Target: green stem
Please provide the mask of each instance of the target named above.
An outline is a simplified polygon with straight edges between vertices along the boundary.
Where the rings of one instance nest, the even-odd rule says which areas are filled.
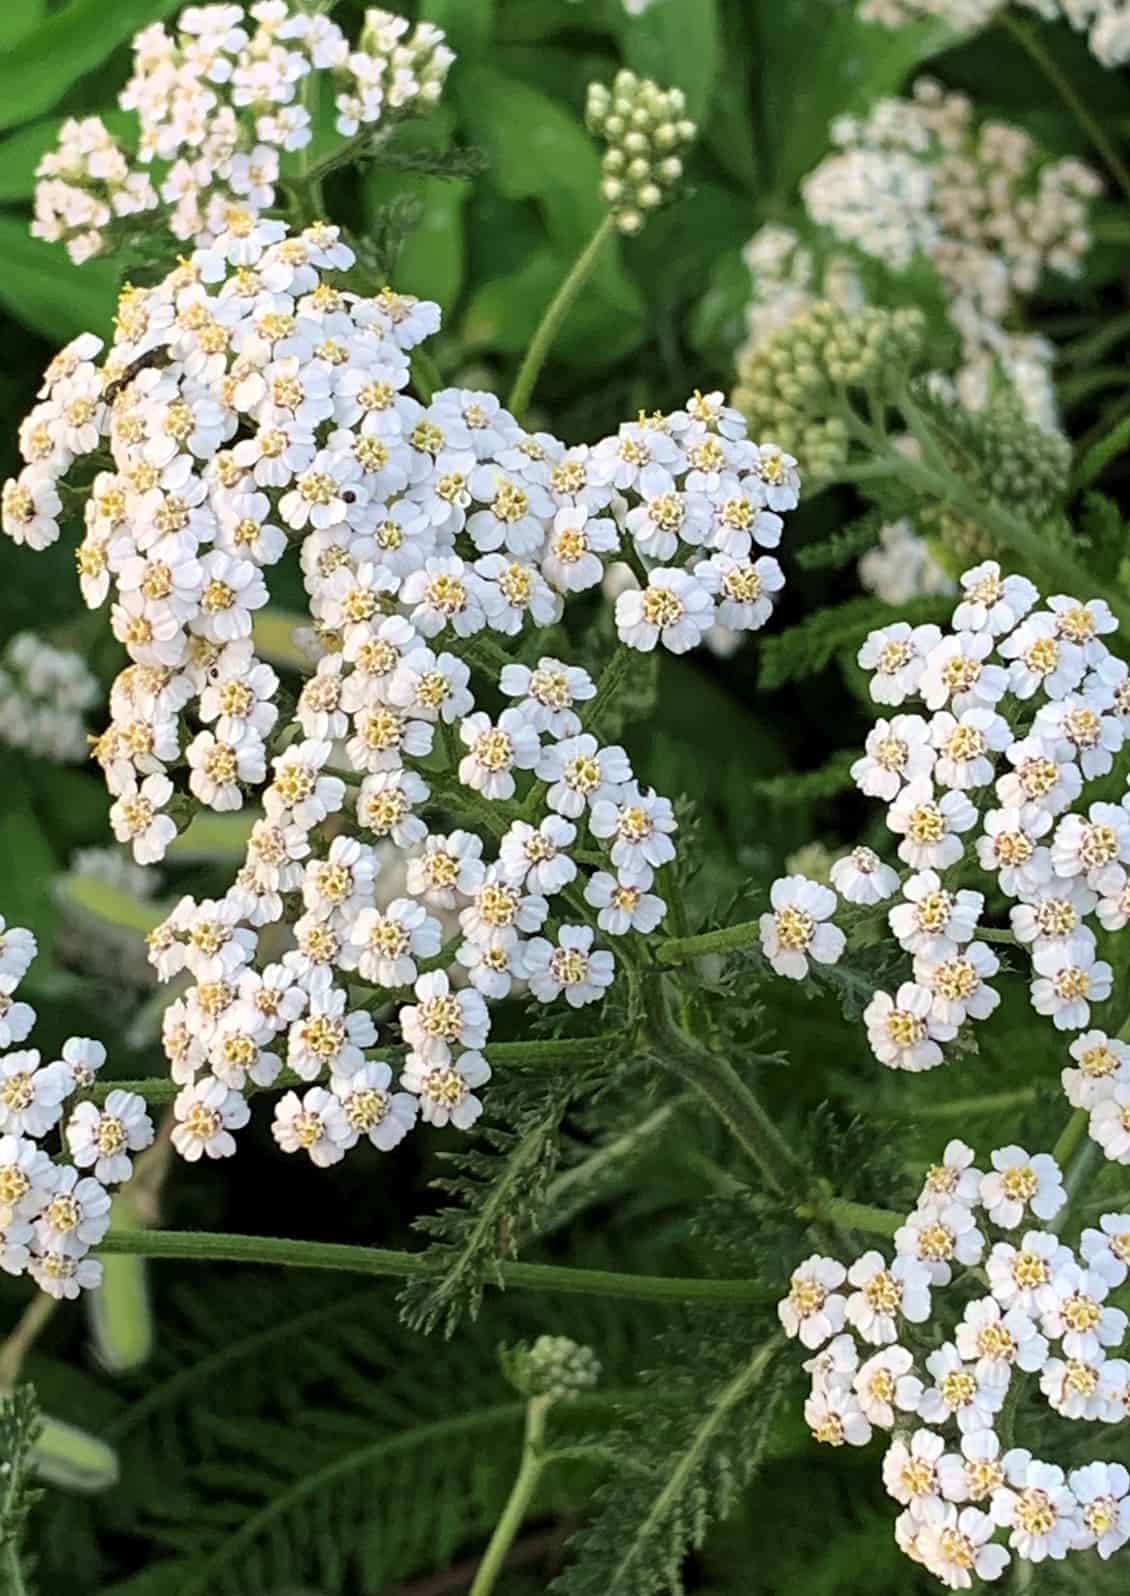
[[[1088,1110],[1079,1107],[1072,1115],[1052,1150],[1052,1156],[1062,1170],[1074,1155],[1086,1135],[1089,1117]]]
[[[532,338],[515,380],[508,402],[508,409],[521,422],[531,399],[538,377],[569,311],[593,272],[602,249],[614,231],[615,223],[610,212],[605,216],[554,296]]]
[[[896,1231],[905,1224],[905,1216],[880,1208],[836,1197],[830,1197],[819,1202],[799,1205],[795,1211],[798,1217],[831,1223],[843,1228],[886,1237],[893,1237]]]
[[[1035,28],[1026,20],[1015,17],[1006,9],[1000,19],[1044,74],[1076,118],[1126,197],[1130,200],[1130,171],[1101,119],[1063,71],[1051,50],[1046,47]]]
[[[695,935],[666,939],[655,951],[660,963],[673,965],[687,962],[706,955],[727,953],[755,945],[760,941],[760,929],[758,921],[749,921]]]
[[[416,1278],[428,1272],[431,1267],[423,1254],[355,1245],[234,1234],[186,1231],[124,1231],[108,1233],[97,1250],[103,1254],[126,1254],[151,1258],[252,1263],[341,1271],[388,1278]],[[504,1287],[571,1295],[615,1297],[625,1300],[765,1304],[772,1300],[772,1294],[761,1281],[733,1278],[699,1278],[637,1275],[536,1263],[504,1262],[499,1266]]]
[[[533,1039],[520,1042],[490,1043],[482,1050],[491,1066],[505,1068],[514,1064],[541,1065],[597,1062],[609,1056],[610,1049],[622,1046],[624,1039],[622,1033],[614,1032],[588,1037]],[[120,1090],[135,1093],[151,1104],[157,1105],[172,1102],[182,1088],[167,1077],[156,1076],[137,1079],[99,1081],[91,1088],[88,1095],[92,1101],[102,1104],[111,1091]],[[244,1090],[248,1095],[265,1090],[303,1089],[310,1084],[290,1070],[284,1070],[269,1087],[260,1088],[249,1082]],[[368,1054],[371,1059],[396,1064],[402,1056],[399,1052],[378,1053]]]
[[[490,1596],[515,1537],[520,1529],[526,1513],[547,1462],[544,1446],[545,1421],[553,1398],[543,1394],[530,1399],[527,1405],[523,1450],[519,1469],[503,1512],[497,1523],[470,1589],[470,1596]]]
[[[411,357],[411,372],[413,384],[422,403],[426,405],[430,403],[436,391],[443,387],[444,379],[434,359],[422,346],[417,346],[413,351]]]

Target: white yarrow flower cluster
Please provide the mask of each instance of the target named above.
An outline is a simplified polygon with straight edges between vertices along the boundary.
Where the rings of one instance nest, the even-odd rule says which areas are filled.
[[[124,1090],[110,1090],[99,1107],[88,1094],[107,1055],[101,1042],[76,1036],[64,1042],[59,1058],[44,1063],[37,1048],[23,1047],[35,1023],[35,1011],[16,995],[37,951],[31,932],[7,925],[0,916],[0,1268],[13,1275],[28,1274],[42,1290],[57,1298],[71,1298],[100,1284],[103,1266],[91,1253],[110,1227],[111,1188],[130,1179],[134,1156],[153,1141],[154,1129],[141,1096]]]
[[[113,230],[160,209],[175,239],[209,243],[240,226],[249,229],[274,203],[289,153],[304,148],[314,136],[307,89],[328,71],[338,88],[336,130],[349,138],[432,106],[439,98],[453,56],[440,29],[427,21],[415,25],[379,8],[368,9],[356,48],[334,21],[280,0],[258,0],[249,6],[227,3],[189,6],[179,14],[175,36],[156,22],[135,35],[133,74],[118,98],[121,108],[136,113],[141,127],[136,153],[127,152],[96,115],[64,121],[57,146],[38,164],[33,235],[65,244],[73,261],[83,262],[108,247]]]
[[[783,1329],[813,1354],[804,1365],[812,1380],[804,1416],[816,1439],[828,1445],[864,1446],[878,1430],[892,1434],[881,1468],[887,1492],[903,1510],[894,1528],[898,1545],[952,1589],[1000,1578],[1012,1559],[1034,1562],[1095,1548],[1106,1559],[1130,1540],[1130,1474],[1120,1462],[1091,1462],[1068,1472],[1001,1438],[997,1420],[1026,1376],[1052,1410],[1064,1419],[1117,1424],[1130,1412],[1130,1362],[1118,1355],[1127,1331],[1127,1314],[1107,1300],[1130,1268],[1130,1215],[1104,1214],[1097,1229],[1085,1229],[1077,1252],[1033,1221],[1054,1219],[1067,1199],[1055,1160],[1011,1146],[994,1151],[988,1174],[975,1168],[973,1150],[955,1139],[928,1173],[916,1206],[895,1234],[893,1259],[871,1249],[849,1265],[816,1253],[798,1266],[778,1310]],[[938,1295],[956,1280],[967,1286],[960,1322],[941,1325]]]
[[[1130,58],[1130,7],[1125,0],[1016,0],[1019,4],[1047,21],[1065,19],[1076,31],[1086,33],[1089,48],[1100,64],[1108,68],[1122,67]],[[989,23],[1006,5],[1008,0],[860,0],[859,13],[861,19],[897,29],[929,16],[943,20],[958,32],[974,32]]]
[[[32,632],[24,632],[11,637],[0,661],[0,740],[40,758],[69,763],[83,761],[89,752],[84,716],[99,700],[99,684],[80,654],[56,648]]]

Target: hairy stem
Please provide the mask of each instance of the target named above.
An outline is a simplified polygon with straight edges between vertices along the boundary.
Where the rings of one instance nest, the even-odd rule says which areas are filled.
[[[508,400],[508,409],[521,421],[527,409],[540,373],[568,313],[593,272],[602,249],[612,234],[615,226],[611,213],[605,216],[554,296],[532,338],[518,372]]]
[[[893,1237],[896,1231],[905,1224],[905,1217],[893,1211],[836,1197],[829,1197],[820,1202],[801,1204],[795,1211],[798,1217],[836,1224],[843,1228],[886,1237]]]
[[[544,1446],[545,1421],[553,1399],[543,1394],[531,1398],[527,1404],[523,1448],[519,1469],[505,1507],[496,1525],[471,1587],[469,1596],[488,1596],[492,1592],[515,1537],[520,1529],[526,1513],[547,1462]]]
[[[430,1267],[422,1254],[356,1245],[221,1233],[182,1231],[110,1231],[97,1250],[103,1254],[122,1253],[156,1258],[257,1263],[350,1272],[380,1277],[407,1278],[424,1275]],[[535,1263],[503,1262],[500,1267],[505,1287],[588,1296],[610,1296],[628,1300],[766,1304],[773,1296],[759,1280],[649,1276]]]
[[[758,944],[760,937],[759,922],[748,921],[715,930],[684,937],[670,938],[659,945],[655,953],[661,963],[671,965],[682,964],[707,955],[728,953]]]

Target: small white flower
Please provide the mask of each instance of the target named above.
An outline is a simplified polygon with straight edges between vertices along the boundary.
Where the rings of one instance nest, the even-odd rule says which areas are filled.
[[[999,1437],[991,1428],[963,1432],[960,1437],[960,1453],[947,1453],[938,1461],[937,1478],[942,1497],[948,1501],[960,1503],[985,1501],[991,1497],[992,1492],[1006,1484]]]
[[[423,842],[427,834],[426,823],[413,812],[413,807],[424,803],[430,795],[430,788],[417,773],[402,769],[371,773],[365,777],[357,794],[356,809],[358,823],[381,838],[389,838],[397,849],[408,850]]]
[[[888,802],[894,799],[904,783],[931,776],[936,758],[936,751],[931,741],[931,725],[920,716],[906,714],[878,720],[867,736],[864,755],[851,766],[852,779],[864,794]]]
[[[953,1343],[945,1343],[926,1357],[926,1367],[935,1383],[923,1393],[918,1411],[921,1418],[931,1424],[940,1425],[955,1417],[962,1432],[991,1428],[993,1419],[1005,1400],[1007,1385],[986,1381],[978,1372],[976,1366],[965,1363]]]
[[[388,1065],[378,1060],[364,1065],[348,1077],[336,1076],[331,1083],[331,1089],[341,1102],[350,1138],[346,1145],[353,1146],[364,1136],[381,1151],[389,1151],[400,1143],[416,1123],[418,1108],[417,1099],[407,1092],[389,1092],[392,1076]]]
[[[1095,1422],[1109,1417],[1115,1378],[1102,1352],[1090,1359],[1049,1357],[1044,1364],[1040,1377],[1040,1389],[1053,1411],[1068,1419]]]
[[[346,785],[339,777],[322,774],[323,768],[330,758],[331,744],[324,740],[306,739],[289,747],[272,762],[274,778],[262,797],[267,816],[277,824],[295,824],[308,830],[342,807]]]
[[[1029,1210],[1043,1221],[1051,1220],[1067,1200],[1059,1166],[1050,1155],[1041,1153],[1030,1157],[1022,1147],[1012,1144],[994,1151],[991,1156],[992,1170],[982,1178],[980,1196],[992,1222],[1005,1229],[1016,1229]]]
[[[991,1515],[995,1523],[1010,1528],[1009,1544],[1022,1557],[1033,1562],[1041,1562],[1046,1558],[1063,1559],[1078,1533],[1078,1503],[1065,1482],[1063,1472],[1059,1467],[1034,1460],[1026,1449],[1015,1448],[1005,1455],[1004,1463],[1008,1484],[994,1491],[991,1503]]]
[[[512,942],[519,932],[529,933],[541,929],[549,908],[546,898],[535,893],[525,893],[522,888],[507,880],[497,865],[490,865],[469,905],[459,913],[460,927],[469,941],[483,945]]]
[[[427,1123],[442,1127],[451,1122],[457,1129],[468,1130],[482,1113],[482,1103],[474,1091],[490,1078],[490,1069],[480,1051],[467,1051],[453,1059],[422,1058],[416,1053],[409,1053],[399,1083],[418,1099],[420,1116]]]
[[[342,958],[343,968],[356,969],[363,979],[376,985],[397,987],[414,983],[418,973],[416,959],[432,958],[439,953],[442,942],[442,929],[439,921],[427,914],[423,906],[407,898],[395,898],[383,912],[373,907],[363,908],[350,927],[348,944]]]
[[[452,992],[447,974],[441,970],[419,976],[415,984],[416,1004],[402,1007],[399,1016],[402,1032],[410,1048],[426,1063],[448,1063],[453,1049],[467,1049],[473,1056],[484,1045],[489,1029],[489,1018],[483,997],[476,991]]]
[[[36,1247],[41,1252],[55,1252],[79,1257],[102,1240],[110,1224],[110,1195],[97,1178],[81,1177],[75,1166],[63,1165],[57,1168],[53,1192],[35,1223]]]
[[[1120,806],[1106,803],[1094,803],[1089,807],[1086,817],[1078,814],[1067,814],[1057,824],[1051,848],[1051,859],[1055,874],[1066,879],[1082,875],[1091,889],[1101,893],[1120,890],[1124,877],[1122,866],[1130,861],[1130,814]]]
[[[312,1087],[300,1098],[296,1092],[288,1091],[276,1104],[272,1128],[274,1139],[284,1152],[305,1151],[317,1167],[326,1168],[340,1161],[351,1138],[351,1131],[344,1107],[338,1097],[321,1087]]]
[[[857,1289],[847,1299],[846,1318],[866,1341],[878,1346],[895,1341],[897,1334],[897,1318],[901,1316],[912,1323],[923,1323],[930,1313],[930,1274],[926,1267],[904,1255],[897,1256],[889,1266],[877,1250],[869,1250],[854,1262],[848,1273],[848,1282]]]
[[[645,889],[651,887],[654,871],[675,859],[675,848],[670,836],[677,828],[672,806],[669,800],[652,791],[644,792],[636,782],[628,782],[616,802],[600,799],[593,802],[589,818],[589,827],[593,836],[603,841],[611,840],[611,860],[621,877]]]
[[[1079,1506],[1079,1529],[1073,1545],[1078,1549],[1094,1548],[1105,1561],[1130,1540],[1130,1472],[1120,1463],[1093,1462],[1070,1472],[1068,1483]]]
[[[984,1239],[977,1227],[971,1210],[961,1202],[952,1202],[916,1210],[894,1234],[896,1252],[913,1257],[927,1268],[933,1285],[941,1287],[950,1284],[953,1261],[968,1267],[980,1261],[984,1248]]]
[[[1054,816],[1069,808],[1082,791],[1082,777],[1073,762],[1056,758],[1045,742],[1033,735],[1006,746],[1005,755],[1014,770],[1000,777],[995,785],[996,796],[1003,807],[1016,809],[1028,816],[1034,808]]]
[[[629,590],[620,594],[614,607],[619,638],[633,648],[649,652],[658,644],[679,655],[697,646],[714,618],[714,601],[709,591],[691,574],[678,568],[657,568],[649,573],[647,588]]]
[[[31,1049],[12,1052],[0,1057],[0,1132],[41,1138],[57,1124],[61,1116],[63,1102],[74,1087],[68,1067],[59,1061],[42,1067],[38,1050]]]
[[[74,1163],[81,1168],[90,1168],[97,1180],[106,1185],[121,1183],[129,1179],[132,1172],[131,1154],[147,1148],[154,1140],[154,1129],[144,1098],[139,1095],[116,1088],[109,1092],[101,1109],[89,1101],[78,1103],[65,1126],[65,1139]]]
[[[1094,599],[1084,602],[1068,595],[1055,595],[1047,602],[1055,619],[1056,636],[1082,649],[1087,666],[1092,667],[1101,663],[1108,651],[1098,638],[1118,630],[1118,622],[1104,600]]]
[[[538,767],[542,752],[538,732],[520,709],[511,708],[501,712],[496,725],[483,712],[476,712],[462,721],[459,727],[460,738],[469,751],[459,762],[459,780],[491,800],[510,799],[515,792],[514,769],[528,770]]]
[[[1034,949],[1052,943],[1064,943],[1084,927],[1083,918],[1095,905],[1095,895],[1085,885],[1081,877],[1054,877],[1025,894],[1025,900],[1010,909],[1010,919],[1013,933],[1020,942],[1032,944]]]
[[[13,995],[17,988],[18,980],[9,976],[0,976],[0,1049],[5,1049],[26,1039],[34,1026],[36,1017],[35,1010],[28,1004],[15,1000]]]
[[[592,928],[565,924],[559,928],[556,946],[543,937],[535,937],[526,946],[524,956],[526,976],[531,992],[539,1001],[550,1002],[562,994],[570,1006],[575,1008],[599,1001],[614,978],[615,962],[611,952],[592,949],[594,934]]]
[[[111,826],[118,841],[131,844],[134,858],[139,865],[160,862],[177,832],[176,825],[170,817],[160,812],[173,794],[172,784],[165,775],[151,774],[139,786],[133,784],[117,798],[110,810]]]
[[[1112,1285],[1103,1273],[1071,1263],[1056,1270],[1051,1283],[1051,1298],[1042,1313],[1042,1328],[1050,1338],[1061,1340],[1066,1358],[1093,1362],[1102,1356],[1102,1349],[1120,1345],[1126,1332],[1127,1316],[1122,1310],[1104,1303]]]
[[[812,1349],[820,1347],[844,1329],[846,1301],[839,1291],[848,1276],[844,1266],[834,1259],[814,1253],[792,1272],[789,1294],[778,1303],[778,1319],[788,1336],[798,1338],[805,1347]]]
[[[798,981],[807,975],[809,957],[820,963],[836,963],[845,947],[845,936],[838,927],[824,923],[835,912],[837,901],[834,891],[799,875],[776,879],[769,895],[773,912],[760,917],[759,926],[762,949],[776,973]]]
[[[505,880],[515,886],[527,885],[534,892],[547,897],[555,895],[576,878],[577,867],[566,851],[576,840],[576,826],[559,815],[548,815],[537,827],[522,821],[514,821],[500,842],[499,869]]]
[[[959,836],[976,824],[977,812],[967,797],[954,789],[937,794],[930,779],[919,778],[905,786],[892,803],[886,816],[888,828],[902,837],[898,850],[899,858],[917,870],[927,869],[944,870],[961,858],[965,850]]]
[[[999,649],[1000,656],[1010,661],[1009,670],[1011,691],[1022,700],[1041,692],[1051,700],[1061,699],[1074,690],[1082,679],[1086,668],[1082,649],[1073,643],[1058,638],[1055,617],[1045,612],[1030,616],[1009,636],[1000,640]]]
[[[893,1442],[883,1457],[882,1472],[885,1488],[892,1498],[907,1507],[914,1518],[922,1518],[928,1500],[938,1497],[938,1465],[943,1453],[945,1444],[941,1436],[925,1427],[914,1430],[908,1443],[900,1438]]]
[[[886,705],[898,705],[917,692],[926,664],[926,657],[941,641],[940,629],[932,624],[912,628],[907,622],[897,622],[887,627],[872,631],[859,650],[857,660],[862,669],[873,673],[870,685],[870,695],[875,702]]]
[[[42,1291],[60,1300],[72,1300],[78,1297],[80,1290],[95,1290],[102,1282],[103,1269],[100,1260],[54,1251],[32,1253],[27,1265],[28,1272]]]
[[[1116,1085],[1130,1084],[1130,1045],[1109,1037],[1102,1030],[1090,1030],[1075,1039],[1068,1050],[1078,1067],[1064,1069],[1061,1073],[1062,1088],[1073,1107],[1092,1109],[1109,1094]]]
[[[581,730],[581,721],[573,706],[595,697],[596,687],[588,673],[578,667],[567,665],[552,657],[542,656],[535,668],[513,663],[504,666],[499,678],[499,688],[504,695],[521,700],[517,706],[537,731],[558,739],[576,736]]]
[[[933,999],[929,991],[913,982],[901,983],[895,996],[882,991],[876,991],[863,1013],[869,1044],[876,1058],[890,1068],[919,1072],[934,1068],[942,1062],[943,1054],[938,1042],[952,1039],[953,1030],[942,1025],[932,1017]]]
[[[959,946],[972,940],[984,903],[983,894],[965,890],[952,893],[943,888],[940,878],[934,870],[926,870],[909,877],[903,885],[904,901],[889,910],[888,919],[892,930],[905,950],[930,962],[939,962],[956,954]]]
[[[1048,1343],[1024,1308],[1014,1306],[1004,1313],[996,1299],[990,1296],[967,1304],[955,1337],[958,1352],[963,1359],[975,1365],[979,1379],[1008,1388],[1014,1367],[1029,1373],[1041,1368],[1047,1356]]]
[[[586,806],[602,802],[617,802],[623,786],[632,780],[631,766],[625,751],[620,746],[599,747],[594,735],[583,733],[542,749],[536,772],[538,778],[548,784],[546,802],[551,809],[574,820],[584,813]]]
[[[514,935],[509,941],[499,939],[484,943],[467,941],[461,944],[455,954],[457,961],[467,970],[470,983],[489,1000],[498,1000],[509,996],[516,982],[524,981],[526,977],[524,943]]]
[[[1005,1310],[1018,1306],[1030,1315],[1038,1315],[1052,1300],[1051,1284],[1054,1272],[1072,1257],[1055,1235],[1040,1231],[1028,1231],[1023,1236],[1019,1247],[1001,1241],[994,1245],[986,1264],[992,1294]]]
[[[892,867],[884,863],[873,850],[865,846],[859,846],[833,863],[830,872],[831,887],[847,902],[867,906],[872,906],[889,898],[898,889],[899,877]]]
[[[362,907],[372,902],[375,882],[380,867],[375,850],[352,837],[338,836],[333,839],[326,857],[309,859],[305,866],[302,883],[303,904],[308,914],[316,918],[334,919],[339,929],[348,924]]]
[[[429,647],[421,646],[404,657],[394,672],[388,687],[389,702],[425,720],[441,720],[448,725],[468,715],[474,707],[474,698],[468,686],[471,671],[465,663],[446,651],[437,656]]]
[[[1102,1215],[1099,1230],[1084,1228],[1081,1239],[1081,1251],[1089,1267],[1099,1272],[1113,1289],[1124,1282],[1130,1272],[1130,1215],[1123,1213]]]
[[[0,975],[19,981],[23,978],[35,957],[37,949],[36,939],[32,933],[24,928],[7,926],[5,919],[0,914]]]
[[[956,953],[938,963],[920,956],[915,959],[914,970],[915,981],[931,993],[931,1018],[937,1028],[943,1027],[954,1033],[968,1019],[983,1020],[993,1012],[1000,1002],[1000,994],[988,984],[988,979],[1000,970],[999,959],[986,944],[972,942]]]
[[[990,810],[984,817],[983,832],[976,845],[978,861],[983,869],[996,874],[1001,891],[1011,897],[1029,895],[1052,875],[1050,850],[1039,845],[1039,840],[1051,827],[1053,818],[1045,812],[1029,808],[1024,811],[1005,809]]]
[[[231,1131],[240,1129],[248,1123],[251,1111],[244,1097],[214,1077],[207,1076],[196,1082],[185,1086],[174,1101],[175,1124],[171,1137],[174,1147],[186,1161],[195,1162],[203,1156],[213,1159],[232,1156],[237,1148]]]
[[[931,740],[938,756],[933,769],[933,778],[940,786],[965,791],[986,786],[993,780],[994,760],[989,757],[1009,748],[1013,735],[1006,721],[992,710],[981,706],[963,709],[957,716],[943,709],[933,716],[930,725]]]
[[[597,926],[611,935],[623,935],[630,931],[647,934],[654,930],[665,916],[667,907],[663,899],[622,878],[618,879],[607,872],[598,871],[587,881],[584,892],[585,901],[598,910]]]
[[[1000,565],[995,561],[987,560],[963,573],[959,581],[964,594],[953,615],[953,627],[959,631],[987,631],[994,637],[1011,632],[1040,599],[1037,589],[1027,578],[1017,575],[1001,576]]]
[[[1114,755],[1121,751],[1125,738],[1125,730],[1120,718],[1103,712],[1099,699],[1092,703],[1088,695],[1077,693],[1043,706],[1038,712],[1033,727],[1033,735],[1044,743],[1053,757],[1059,760],[1078,760],[1083,776],[1089,780],[1108,774],[1113,766]]]
[[[1032,1004],[1037,1013],[1049,1015],[1058,1030],[1082,1030],[1090,1024],[1091,1004],[1104,1002],[1112,990],[1113,974],[1110,964],[1096,959],[1093,935],[1085,928],[1081,928],[1064,942],[1045,945],[1034,952],[1032,961],[1035,974],[1030,990]]]
[[[954,1201],[973,1208],[978,1202],[982,1175],[973,1165],[975,1156],[973,1149],[959,1139],[953,1139],[945,1146],[942,1162],[929,1167],[917,1204],[918,1208],[932,1206],[949,1201]]]
[[[406,873],[407,891],[435,908],[454,909],[458,897],[469,898],[479,889],[485,869],[480,856],[483,845],[482,838],[462,830],[456,830],[447,835],[431,834],[424,837],[422,851],[409,858]]]
[[[33,1220],[42,1210],[54,1188],[57,1167],[46,1152],[34,1140],[9,1133],[0,1137],[0,1232],[7,1231],[15,1222]]]
[[[971,1506],[959,1512],[955,1506],[931,1501],[924,1511],[924,1522],[917,1536],[917,1549],[924,1566],[950,1589],[970,1589],[974,1580],[993,1581],[1001,1577],[1009,1563],[1008,1552],[992,1540],[997,1526],[990,1515]]]
[[[957,716],[967,709],[994,706],[1009,688],[1009,674],[1005,668],[986,662],[993,651],[993,639],[989,634],[978,632],[961,632],[941,638],[930,651],[917,687],[928,708],[937,711],[949,704]]]
[[[823,1386],[815,1389],[805,1401],[804,1418],[815,1439],[823,1444],[863,1446],[871,1440],[872,1426],[857,1395],[850,1389]]]
[[[292,1023],[288,1033],[287,1062],[304,1081],[314,1081],[328,1068],[332,1074],[350,1075],[364,1063],[364,1050],[376,1044],[377,1030],[370,1014],[358,1009],[347,1012],[348,997],[345,991],[323,980],[312,988],[306,1014]]]
[[[891,1429],[895,1422],[897,1412],[916,1413],[923,1390],[922,1381],[913,1373],[914,1365],[913,1355],[905,1348],[896,1344],[884,1348],[866,1360],[855,1373],[852,1383],[864,1414],[870,1423],[880,1428]]]
[[[1090,1110],[1089,1135],[1101,1147],[1106,1158],[1121,1164],[1130,1164],[1130,1084],[1120,1083],[1111,1087],[1108,1095],[1096,1102]]]

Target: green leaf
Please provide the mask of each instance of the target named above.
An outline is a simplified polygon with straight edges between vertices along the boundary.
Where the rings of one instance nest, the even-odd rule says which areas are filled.
[[[511,355],[523,352],[573,262],[546,249],[531,253],[524,264],[508,275],[485,281],[466,310],[462,332],[471,349],[494,349]],[[627,313],[620,302],[606,298],[606,286],[598,270],[579,301],[572,309],[554,345],[554,356],[573,364],[603,368],[637,348],[643,337],[642,315],[637,308]],[[634,290],[624,279],[624,284],[634,295]]]
[[[716,0],[657,0],[639,17],[625,15],[621,30],[621,40],[626,60],[633,69],[656,80],[663,87],[679,87],[686,96],[688,116],[696,120],[703,118],[710,102],[721,59],[721,35]]]
[[[17,131],[0,144],[0,201],[7,203],[28,199],[33,195],[36,181],[35,170],[44,154],[55,148],[65,118],[55,117],[36,122]],[[111,110],[100,114],[105,125],[115,136],[128,142],[136,130],[137,122],[133,112]]]
[[[62,247],[31,238],[24,220],[0,216],[0,259],[4,260],[0,276],[0,301],[20,320],[55,344],[61,344],[85,330],[107,332],[115,309],[118,283],[115,267],[108,262],[92,261],[78,267],[71,263]]]
[[[451,46],[461,58],[483,54],[491,40],[495,21],[496,0],[422,0],[419,10],[420,19],[435,22],[444,31]]]
[[[5,4],[0,13],[0,48],[9,49],[21,38],[41,23],[46,11],[46,0],[5,0]]]
[[[71,0],[29,33],[25,33],[0,63],[0,129],[15,126],[50,109],[75,82],[103,62],[117,46],[147,24],[180,8],[181,0],[91,0]],[[5,0],[5,9],[13,2]]]
[[[933,21],[895,29],[859,21],[854,8],[838,0],[778,0],[773,6],[757,8],[755,58],[759,61],[762,108],[762,138],[769,154],[776,197],[784,200],[827,151],[829,123],[840,114],[867,109],[878,96],[895,92],[914,68],[954,39],[945,25]]]

